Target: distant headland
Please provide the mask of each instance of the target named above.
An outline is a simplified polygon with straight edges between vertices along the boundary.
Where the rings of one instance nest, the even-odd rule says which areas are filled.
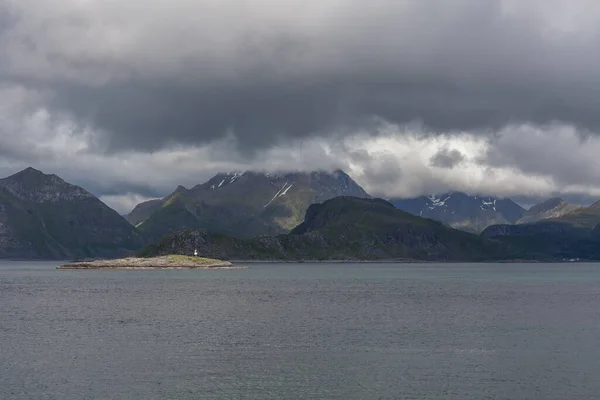
[[[117,269],[140,270],[169,269],[205,269],[228,268],[245,268],[243,267],[235,266],[230,262],[216,259],[182,255],[170,254],[172,255],[145,258],[131,257],[116,259],[111,259],[88,261],[76,261],[56,267],[59,269]]]

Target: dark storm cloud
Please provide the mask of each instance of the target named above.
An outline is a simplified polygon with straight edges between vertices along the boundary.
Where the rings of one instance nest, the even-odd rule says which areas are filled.
[[[562,107],[541,99],[532,99],[519,88],[508,94],[506,99],[492,88],[472,93],[466,88],[451,96],[441,90],[430,92],[424,88],[423,92],[412,95],[407,88],[392,81],[388,82],[361,84],[354,79],[334,84],[323,82],[306,87],[287,85],[276,86],[270,83],[240,87],[194,88],[128,82],[123,86],[110,85],[99,88],[77,87],[62,91],[49,103],[53,108],[70,114],[79,121],[98,127],[110,135],[112,147],[154,150],[172,142],[188,144],[203,143],[223,137],[228,132],[234,134],[244,148],[265,147],[283,140],[341,132],[353,132],[366,126],[371,117],[378,116],[388,121],[401,124],[421,119],[426,129],[435,131],[500,129],[507,122],[526,121],[541,123],[553,120],[561,120],[595,129],[600,123],[600,115],[595,111],[600,105],[595,99],[571,103]],[[513,96],[522,101],[508,101]]]
[[[30,86],[46,94],[47,107],[107,134],[109,149],[158,149],[173,143],[194,144],[209,142],[229,132],[235,135],[242,149],[257,149],[296,138],[354,131],[374,116],[399,124],[419,120],[431,131],[493,130],[518,121],[540,124],[555,120],[594,130],[600,128],[600,114],[598,32],[599,6],[584,0],[511,2],[498,0],[416,1],[379,0],[368,4],[352,0],[301,7],[285,0],[279,8],[259,0],[247,14],[237,10],[243,3],[217,5],[202,1],[175,0],[162,8],[150,5],[133,14],[137,0],[130,0],[108,5],[96,1],[77,8],[73,1],[26,0],[12,6],[9,20],[0,19],[1,56],[11,62],[0,70],[0,79]],[[57,18],[44,17],[43,11],[56,14]]]
[[[54,108],[71,113],[74,117],[101,128],[110,134],[112,147],[146,150],[155,150],[169,144],[179,143],[186,144],[204,143],[221,138],[228,133],[234,134],[244,148],[262,147],[274,145],[281,138],[295,138],[323,132],[324,127],[333,127],[331,111],[334,107],[334,100],[329,93],[316,88],[312,91],[300,90],[290,87],[259,86],[250,84],[236,87],[198,88],[174,85],[160,86],[154,83],[130,82],[123,86],[111,85],[99,88],[71,87],[50,103]]]
[[[580,196],[587,202],[599,196],[600,110],[600,2],[589,0],[374,0],[270,1],[173,0],[169,2],[77,0],[19,0],[0,4],[0,171],[12,172],[31,165],[81,185],[123,213],[147,198],[165,196],[179,184],[190,187],[221,171],[252,169],[268,171],[285,170],[344,169],[375,195],[408,197],[450,190],[470,191],[503,196],[523,196],[524,202],[561,193],[563,197]]]
[[[431,157],[430,161],[430,165],[437,167],[443,168],[447,168],[451,169],[453,168],[465,159],[465,156],[459,151],[455,149],[441,148],[435,155]]]

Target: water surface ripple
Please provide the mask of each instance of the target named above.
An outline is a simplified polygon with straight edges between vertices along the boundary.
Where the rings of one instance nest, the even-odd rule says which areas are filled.
[[[0,399],[428,399],[600,399],[600,264],[253,264],[246,270],[144,271],[54,271],[55,263],[1,262],[0,267]]]

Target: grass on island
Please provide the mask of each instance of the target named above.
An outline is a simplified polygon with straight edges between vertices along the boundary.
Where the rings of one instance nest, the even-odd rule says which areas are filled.
[[[186,263],[205,264],[209,264],[220,263],[223,261],[217,259],[205,258],[197,256],[191,256],[174,254],[170,254],[166,256],[170,263]]]

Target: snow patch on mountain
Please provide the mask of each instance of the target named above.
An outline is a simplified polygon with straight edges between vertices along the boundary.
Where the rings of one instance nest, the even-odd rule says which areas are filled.
[[[459,192],[451,192],[444,194],[434,194],[406,199],[392,199],[392,203],[398,208],[418,216],[434,219],[444,222],[458,229],[463,229],[478,233],[489,224],[500,223],[515,223],[526,211],[509,199],[498,199],[490,196],[470,195]]]
[[[497,211],[496,208],[496,203],[497,199],[489,199],[489,201],[487,201],[483,199],[481,199],[481,209],[484,210],[490,210]]]
[[[210,189],[217,189],[227,185],[233,184],[237,179],[245,174],[245,172],[235,171],[237,172],[223,173],[217,174],[211,181],[213,182],[209,186]],[[218,185],[217,183],[218,180]]]
[[[295,183],[291,183],[288,187],[284,189],[284,191],[278,196],[280,197],[286,194],[289,190],[294,184]]]
[[[268,203],[264,205],[264,209],[265,208],[271,204],[275,199],[281,195],[284,190],[286,190],[286,185],[287,187],[288,183],[287,181],[282,187],[282,188],[278,190],[278,191]],[[283,194],[285,194],[284,192]]]
[[[433,210],[437,208],[447,208],[447,204],[446,203],[452,196],[451,194],[447,196],[442,200],[442,198],[435,195],[431,195],[427,197],[428,201],[428,203],[426,207],[430,210]],[[422,214],[422,210],[420,214],[421,216]]]

